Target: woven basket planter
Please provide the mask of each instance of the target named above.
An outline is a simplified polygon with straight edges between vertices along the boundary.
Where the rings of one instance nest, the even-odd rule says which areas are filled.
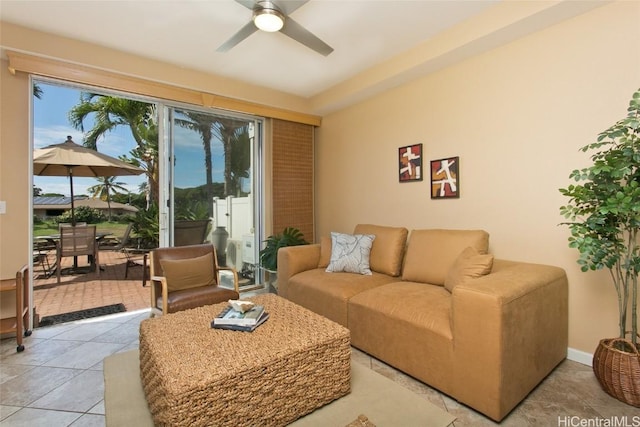
[[[640,407],[640,353],[636,347],[628,340],[620,338],[611,338],[601,340],[594,354],[593,361],[593,368],[595,375],[604,391],[610,395],[623,402],[633,406]],[[616,343],[625,345],[631,352],[622,351],[615,347]]]

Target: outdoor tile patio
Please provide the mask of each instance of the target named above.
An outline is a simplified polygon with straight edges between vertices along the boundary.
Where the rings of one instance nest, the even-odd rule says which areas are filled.
[[[125,280],[125,268],[127,260],[124,253],[117,251],[101,250],[99,256],[99,262],[102,269],[99,278],[95,272],[71,275],[62,275],[60,284],[57,284],[56,275],[45,277],[41,263],[34,263],[34,288],[33,297],[35,310],[40,319],[47,316],[114,304],[123,303],[127,311],[133,311],[150,307],[150,290],[149,283],[143,288],[142,283],[143,267],[139,266],[129,267],[128,276]],[[67,268],[72,266],[73,258],[69,257],[62,260],[63,271]],[[55,264],[55,251],[49,251],[47,255],[50,265]],[[82,268],[88,265],[85,257],[79,257],[78,266]],[[137,259],[142,260],[142,255],[136,255]]]

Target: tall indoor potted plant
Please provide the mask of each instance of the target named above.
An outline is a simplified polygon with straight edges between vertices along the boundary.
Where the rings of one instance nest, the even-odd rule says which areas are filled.
[[[561,214],[570,221],[563,223],[570,228],[569,246],[578,249],[580,256],[578,261],[582,271],[608,269],[617,292],[619,313],[619,337],[601,340],[594,354],[593,367],[596,376],[605,391],[620,400],[635,406],[640,406],[640,347],[638,343],[638,320],[637,316],[638,280],[640,269],[640,245],[638,241],[640,226],[640,88],[633,95],[629,105],[627,116],[600,134],[597,141],[582,148],[583,152],[592,151],[592,164],[580,170],[575,170],[569,175],[577,182],[559,191],[570,199],[567,205],[561,207]],[[630,320],[627,313],[630,307],[631,311]]]

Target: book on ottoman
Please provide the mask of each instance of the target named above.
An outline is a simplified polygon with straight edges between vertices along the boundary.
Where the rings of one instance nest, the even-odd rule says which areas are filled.
[[[264,306],[260,305],[256,305],[250,309],[244,312],[239,311],[233,308],[233,306],[229,305],[217,316],[213,320],[213,324],[218,325],[253,326],[257,324],[264,312]]]
[[[224,324],[216,324],[215,319],[211,323],[211,328],[243,331],[250,332],[254,330],[263,323],[269,318],[269,312],[263,311],[261,315],[255,324],[251,325]]]

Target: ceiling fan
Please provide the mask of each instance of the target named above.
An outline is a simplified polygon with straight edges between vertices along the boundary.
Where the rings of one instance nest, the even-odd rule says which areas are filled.
[[[279,32],[293,39],[324,56],[328,55],[334,50],[330,46],[288,16],[310,0],[234,0],[238,3],[253,11],[253,20],[249,22],[228,40],[217,49],[218,52],[226,52],[238,44],[259,29],[268,32]]]

